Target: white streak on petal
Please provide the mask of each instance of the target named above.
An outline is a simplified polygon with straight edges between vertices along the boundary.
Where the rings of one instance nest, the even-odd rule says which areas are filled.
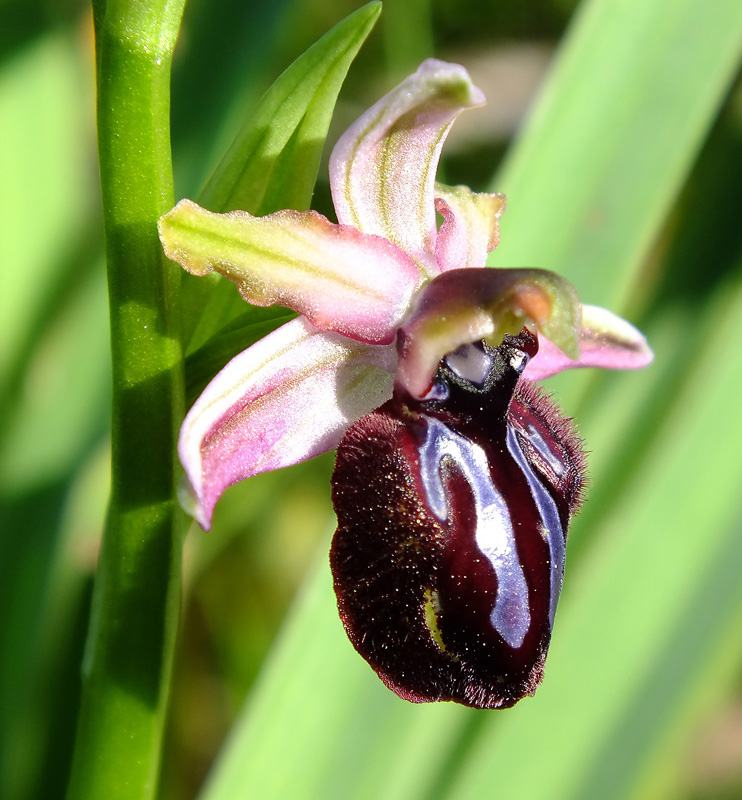
[[[197,500],[194,516],[204,529],[209,529],[214,506],[227,487],[250,476],[297,463],[336,447],[349,424],[391,398],[393,373],[396,368],[396,352],[394,346],[369,346],[335,334],[321,332],[304,318],[299,318],[284,325],[233,359],[211,382],[186,417],[180,433],[179,453]]]

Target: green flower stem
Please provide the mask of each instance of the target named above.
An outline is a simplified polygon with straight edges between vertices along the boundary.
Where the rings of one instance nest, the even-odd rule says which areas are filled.
[[[98,138],[109,288],[113,377],[112,494],[96,580],[83,676],[83,696],[68,798],[144,799],[155,796],[179,609],[181,549],[184,520],[173,499],[178,471],[174,445],[183,412],[183,377],[179,322],[179,270],[164,259],[157,235],[156,219],[174,204],[169,129],[170,65],[185,0],[102,0],[94,3],[98,83]]]

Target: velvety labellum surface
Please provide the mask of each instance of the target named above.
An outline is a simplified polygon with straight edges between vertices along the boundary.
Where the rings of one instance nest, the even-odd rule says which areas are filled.
[[[582,451],[571,425],[539,390],[518,378],[537,348],[535,338],[525,331],[495,349],[481,343],[462,347],[442,361],[432,390],[424,400],[414,400],[398,391],[390,401],[352,426],[339,446],[332,492],[338,519],[331,557],[340,614],[352,643],[392,690],[413,702],[453,700],[479,708],[506,708],[534,691],[541,678],[563,576],[567,525],[578,505],[584,470]]]

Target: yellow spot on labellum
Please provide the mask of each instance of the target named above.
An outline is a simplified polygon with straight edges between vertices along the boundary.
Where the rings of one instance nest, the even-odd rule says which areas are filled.
[[[443,641],[440,629],[438,623],[438,616],[439,610],[438,606],[439,600],[437,591],[426,588],[424,595],[424,603],[425,623],[430,632],[433,639],[442,652],[446,652],[446,647]]]

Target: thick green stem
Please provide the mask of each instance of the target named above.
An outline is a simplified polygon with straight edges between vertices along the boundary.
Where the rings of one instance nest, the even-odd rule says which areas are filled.
[[[113,374],[112,495],[95,584],[92,617],[83,672],[83,693],[69,798],[123,799],[155,796],[179,607],[182,518],[173,499],[177,474],[175,442],[183,411],[182,355],[179,332],[179,271],[163,258],[155,221],[174,204],[169,129],[170,63],[185,0],[94,0],[98,81],[98,135],[109,288]]]

